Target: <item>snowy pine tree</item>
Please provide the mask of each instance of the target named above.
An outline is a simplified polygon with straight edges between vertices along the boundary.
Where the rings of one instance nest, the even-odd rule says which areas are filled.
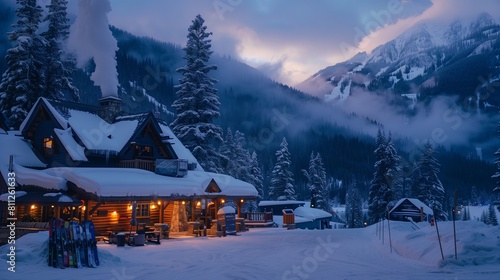
[[[491,225],[496,226],[498,226],[498,219],[497,219],[495,207],[494,208],[493,204],[490,204],[488,210],[488,219]]]
[[[46,41],[44,70],[45,74],[45,92],[42,96],[53,99],[65,99],[64,91],[68,91],[74,100],[79,100],[79,93],[77,88],[72,85],[72,76],[75,66],[75,60],[73,56],[64,52],[63,50],[69,34],[69,20],[67,17],[67,0],[51,0],[50,5],[47,5],[48,13],[44,20],[48,23],[48,30],[42,34]]]
[[[288,143],[284,137],[280,145],[280,149],[276,152],[277,160],[272,172],[269,187],[269,199],[274,200],[296,200],[294,185],[293,173],[289,170],[291,165],[291,156],[288,150]]]
[[[434,211],[434,215],[437,216],[443,212],[442,206],[444,199],[444,188],[438,177],[439,169],[439,164],[434,156],[434,151],[429,141],[424,146],[424,150],[418,164],[418,173],[419,175],[416,182],[416,197],[430,207]]]
[[[219,150],[222,157],[222,167],[226,173],[238,179],[246,181],[250,180],[251,178],[250,172],[251,156],[248,150],[244,147],[246,144],[244,133],[237,131],[233,134],[229,127],[225,136],[224,141]]]
[[[249,177],[246,181],[251,184],[255,187],[258,193],[257,199],[260,200],[263,198],[263,184],[264,180],[258,160],[257,155],[254,151],[251,156],[250,166],[249,171]],[[245,211],[250,212],[258,212],[258,205],[256,200],[246,201],[245,206],[246,206]]]
[[[254,185],[254,186],[258,192],[258,196],[259,198],[263,198],[263,183],[264,181],[260,166],[259,165],[257,155],[254,151],[251,156],[250,171],[250,179],[248,182]]]
[[[347,227],[352,228],[356,228],[363,227],[363,220],[362,201],[360,196],[356,184],[355,179],[349,186],[347,191],[346,198],[346,205],[345,212]]]
[[[483,212],[481,214],[480,221],[488,225],[491,224],[489,218],[489,211],[483,210]]]
[[[496,173],[491,177],[496,178],[500,178],[500,149],[498,149],[495,153],[496,158],[495,162],[494,162],[498,169]],[[496,204],[500,204],[500,181],[497,181],[496,187],[493,190],[493,192],[496,196],[494,203]],[[500,123],[499,122],[498,127],[500,127]]]
[[[318,152],[315,156],[313,151],[311,154],[308,170],[302,170],[306,178],[307,178],[309,191],[311,192],[311,201],[315,203],[314,207],[327,211],[331,210],[330,209],[329,200],[329,194],[327,186],[326,177],[326,173],[321,156]],[[313,203],[311,203],[311,207],[313,207]]]
[[[393,144],[390,132],[386,144],[386,159],[387,169],[385,177],[390,190],[392,193],[392,200],[398,200],[403,198],[403,184],[401,176],[400,156],[398,154]]]
[[[211,51],[211,41],[208,37],[213,34],[206,31],[203,18],[198,14],[188,29],[188,39],[186,47],[184,48],[185,54],[186,65],[176,70],[184,76],[180,79],[177,92],[178,98],[171,106],[176,110],[177,114],[176,118],[171,124],[173,131],[177,136],[199,161],[201,166],[208,171],[217,172],[221,172],[220,163],[221,156],[215,147],[222,142],[222,129],[217,125],[213,123],[214,119],[220,116],[219,108],[220,104],[217,94],[217,90],[214,86],[216,80],[208,76],[209,72],[218,68],[214,65],[207,65],[213,51]]]
[[[247,181],[251,180],[250,172],[251,156],[250,152],[245,148],[246,144],[246,139],[244,133],[237,130],[234,135],[235,149],[235,153],[236,157],[235,158],[237,170],[236,178],[240,179],[244,181]]]
[[[235,149],[236,144],[234,140],[233,134],[231,129],[227,128],[223,143],[222,144],[219,149],[220,154],[222,155],[221,166],[226,174],[234,176],[237,172],[236,161],[235,163],[234,158],[236,157],[235,153],[236,147]]]
[[[471,205],[475,206],[478,205],[478,193],[477,188],[473,185],[471,189]]]
[[[11,26],[15,29],[8,33],[9,39],[13,47],[7,51],[6,60],[7,68],[3,75],[0,85],[0,111],[7,116],[10,122],[11,127],[17,129],[28,113],[40,95],[44,88],[43,63],[43,51],[47,42],[41,36],[36,33],[41,19],[42,8],[36,4],[36,0],[16,0],[19,7],[16,12],[18,19],[16,23]]]
[[[383,132],[379,129],[377,134],[376,143],[377,147],[374,152],[376,161],[373,168],[375,169],[369,192],[369,198],[368,202],[369,206],[369,211],[370,223],[374,223],[386,216],[387,206],[389,202],[393,200],[392,191],[387,179],[387,174],[389,170],[387,151],[387,141]]]

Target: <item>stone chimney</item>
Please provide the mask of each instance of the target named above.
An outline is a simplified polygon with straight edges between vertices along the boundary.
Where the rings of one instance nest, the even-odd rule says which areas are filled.
[[[98,113],[99,117],[100,117],[109,123],[114,123],[114,122],[116,118],[121,112],[121,104],[122,102],[120,98],[115,96],[108,96],[103,98],[99,99],[100,107]]]

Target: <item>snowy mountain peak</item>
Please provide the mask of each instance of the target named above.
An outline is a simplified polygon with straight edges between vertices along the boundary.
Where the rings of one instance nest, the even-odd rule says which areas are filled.
[[[402,95],[415,94],[422,87],[428,88],[437,86],[438,72],[441,80],[455,73],[455,69],[464,65],[478,65],[478,61],[484,58],[473,58],[470,62],[462,59],[482,55],[490,56],[489,61],[483,63],[498,63],[496,69],[500,69],[500,56],[493,56],[493,52],[500,41],[500,25],[490,14],[484,12],[473,18],[467,18],[444,21],[440,19],[428,19],[417,23],[392,40],[377,47],[369,54],[362,52],[347,60],[325,68],[300,84],[298,88],[313,95],[323,98],[327,101],[336,100],[345,100],[357,91],[367,90],[371,91],[384,90],[394,91]],[[472,79],[466,83],[474,84],[476,80]],[[453,88],[455,91],[462,92],[465,90]],[[494,72],[481,74],[487,76],[498,71]],[[472,85],[468,92],[475,91]],[[493,74],[492,77],[500,76],[500,74]]]
[[[481,31],[481,29],[497,24],[497,23],[494,19],[489,13],[484,12],[480,14],[479,14],[475,21],[473,21],[470,25],[470,33]]]
[[[347,62],[356,63],[362,63],[366,61],[369,56],[368,56],[367,52],[358,52],[358,53],[349,59],[348,58]]]

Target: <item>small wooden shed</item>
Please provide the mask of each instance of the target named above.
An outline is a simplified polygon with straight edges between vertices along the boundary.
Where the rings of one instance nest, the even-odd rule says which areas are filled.
[[[409,221],[410,219],[415,222],[431,221],[429,219],[433,216],[433,212],[431,208],[418,199],[414,198],[401,198],[390,211],[389,214],[390,220],[403,221]]]

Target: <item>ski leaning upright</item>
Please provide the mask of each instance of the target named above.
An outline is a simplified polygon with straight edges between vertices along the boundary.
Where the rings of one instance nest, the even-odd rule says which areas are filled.
[[[85,244],[87,260],[87,265],[90,267],[96,267],[99,265],[97,249],[94,228],[93,223],[87,220],[82,222],[82,226],[85,234]]]
[[[72,250],[74,262],[74,267],[81,268],[82,266],[80,250],[80,248],[82,245],[80,238],[80,228],[79,224],[75,221],[71,221],[70,224],[71,235],[72,245]]]

